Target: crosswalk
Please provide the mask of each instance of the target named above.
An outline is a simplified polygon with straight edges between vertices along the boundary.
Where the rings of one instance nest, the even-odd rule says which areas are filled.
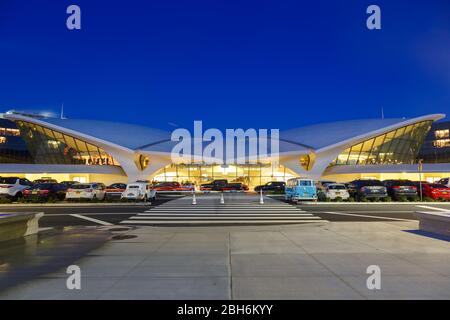
[[[196,205],[192,205],[192,201],[189,197],[173,200],[152,208],[129,218],[121,223],[132,225],[220,225],[253,224],[290,224],[307,223],[328,222],[319,217],[283,202],[267,198],[264,204],[260,204],[257,197],[252,197],[235,195],[227,196],[224,204],[221,205],[219,196],[207,196],[199,198]]]

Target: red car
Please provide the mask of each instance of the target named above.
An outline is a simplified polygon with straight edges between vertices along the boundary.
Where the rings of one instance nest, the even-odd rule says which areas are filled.
[[[108,199],[120,199],[127,186],[126,184],[122,183],[114,183],[106,188],[105,191],[105,198]]]
[[[159,192],[170,191],[183,191],[183,189],[180,183],[178,182],[162,182],[155,185],[154,185],[153,189]]]
[[[422,188],[423,196],[425,197],[429,197],[433,199],[439,199],[450,200],[450,188],[440,184],[432,183],[424,183],[426,184],[422,184]]]

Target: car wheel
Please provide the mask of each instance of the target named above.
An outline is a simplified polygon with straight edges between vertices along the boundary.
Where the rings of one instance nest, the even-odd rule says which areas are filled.
[[[13,201],[17,201],[18,199],[23,197],[23,194],[21,192],[17,192],[15,196],[13,196]]]

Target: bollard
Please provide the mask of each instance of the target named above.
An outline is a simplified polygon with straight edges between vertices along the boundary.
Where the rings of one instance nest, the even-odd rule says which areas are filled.
[[[194,190],[192,193],[192,205],[196,205],[197,204],[195,192]]]
[[[226,203],[224,201],[224,196],[222,191],[221,196],[220,203],[222,204]]]
[[[260,190],[260,199],[259,203],[262,204],[264,204],[263,194],[262,187]]]

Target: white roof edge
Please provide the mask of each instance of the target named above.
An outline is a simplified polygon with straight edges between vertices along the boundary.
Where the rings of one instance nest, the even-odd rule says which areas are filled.
[[[351,138],[314,150],[318,153],[326,151],[340,146],[351,142],[355,144],[379,135],[396,129],[402,127],[419,122],[429,120],[436,121],[446,117],[446,114],[431,114],[404,120],[388,126],[360,135]]]
[[[112,142],[101,139],[70,129],[53,124],[45,121],[45,119],[43,120],[25,116],[16,114],[4,114],[4,118],[17,121],[17,120],[24,121],[43,126],[78,138],[90,141],[94,141],[91,143],[99,143],[115,148],[128,152],[134,153],[134,150],[128,148],[114,143]]]

